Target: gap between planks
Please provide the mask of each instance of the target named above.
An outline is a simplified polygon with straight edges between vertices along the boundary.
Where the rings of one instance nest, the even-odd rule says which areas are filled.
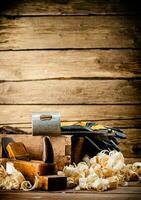
[[[98,15],[115,15],[121,15],[119,14],[128,15],[133,15],[139,13],[140,13],[140,8],[139,3],[138,1],[134,1],[134,3],[130,2],[124,2],[116,0],[114,1],[101,1],[101,3],[98,2],[100,1],[90,1],[84,0],[66,1],[57,0],[53,2],[54,1],[46,1],[42,0],[38,1],[34,0],[34,4],[32,0],[26,0],[19,2],[20,1],[14,2],[12,2],[12,9],[8,9],[10,5],[10,1],[8,5],[3,1],[2,1],[4,5],[1,4],[1,14],[10,15],[14,16],[15,15],[24,15],[22,16],[31,15]]]

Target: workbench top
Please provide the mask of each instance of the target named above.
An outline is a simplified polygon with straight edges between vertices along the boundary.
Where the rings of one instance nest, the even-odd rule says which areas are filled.
[[[125,187],[119,187],[118,189],[114,190],[107,191],[103,192],[83,191],[76,191],[72,190],[58,191],[53,192],[37,191],[27,192],[19,191],[21,192],[13,191],[8,191],[10,192],[2,191],[0,193],[0,200],[14,199],[14,200],[18,199],[22,200],[31,199],[29,200],[35,199],[48,200],[65,200],[63,199],[70,200],[85,200],[83,199],[90,200],[103,200],[104,197],[104,200],[127,200],[141,200],[141,184],[136,184],[131,186]]]

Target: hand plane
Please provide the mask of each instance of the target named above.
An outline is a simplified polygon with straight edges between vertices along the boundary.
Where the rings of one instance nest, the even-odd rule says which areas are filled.
[[[46,136],[46,137],[43,138],[43,150],[42,161],[40,160],[30,160],[30,156],[26,149],[25,145],[23,143],[19,142],[13,142],[15,141],[11,138],[7,137],[3,137],[2,140],[2,146],[5,156],[5,157],[10,159],[10,161],[14,162],[17,167],[19,167],[19,169],[18,170],[22,172],[24,176],[31,177],[29,176],[44,175],[51,175],[56,174],[56,168],[54,160],[54,155],[52,145],[50,141],[50,138]]]
[[[27,180],[31,181],[32,185],[34,183],[35,177],[36,176],[38,177],[39,181],[38,189],[47,190],[61,190],[66,188],[67,179],[63,176],[58,176],[56,175],[57,173],[54,160],[54,155],[52,145],[50,141],[50,138],[46,136],[46,137],[43,138],[43,152],[42,161],[38,160],[30,160],[30,157],[23,143],[19,142],[14,142],[12,138],[6,137],[8,138],[4,137],[2,139],[2,145],[5,155],[8,158],[4,158],[0,160],[3,165],[6,165],[7,162],[12,162],[15,168],[22,173]]]

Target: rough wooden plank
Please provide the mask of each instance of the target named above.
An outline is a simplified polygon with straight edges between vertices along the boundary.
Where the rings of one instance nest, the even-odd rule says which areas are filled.
[[[96,122],[111,126],[126,127],[141,127],[141,105],[87,105],[36,105],[0,105],[0,124],[2,125],[6,124],[13,125],[25,128],[31,128],[31,118],[32,112],[46,112],[53,111],[60,112],[61,116],[61,121],[72,122],[84,120],[91,121],[96,121]]]
[[[0,80],[8,80],[13,81],[30,80],[51,79],[55,79],[59,78],[61,79],[80,78],[98,78],[102,77],[109,78],[107,77],[114,78],[124,78],[141,77],[141,50],[71,50],[69,51],[4,51],[0,52]]]
[[[124,156],[124,157],[129,158],[141,158],[141,129],[128,129],[126,130],[125,131],[126,135],[127,133],[127,138],[126,140],[122,140],[119,146],[119,147],[121,150]],[[135,147],[137,147],[138,145],[138,151],[134,151]]]
[[[87,199],[92,200],[103,200],[103,198],[106,200],[112,200],[114,197],[114,200],[132,200],[132,199],[136,200],[140,200],[141,196],[141,194],[139,193],[131,193],[129,187],[128,190],[124,190],[127,192],[119,193],[121,194],[115,192],[115,194],[107,193],[100,193],[94,192],[96,193],[91,192],[87,193],[83,193],[79,192],[80,193],[73,192],[75,193],[70,192],[66,193],[64,191],[59,193],[58,192],[52,193],[38,191],[30,192],[3,192],[2,190],[0,194],[1,200],[12,199],[30,199],[37,199],[37,198],[45,200],[45,199],[56,200],[56,199],[61,200],[67,199],[68,200],[74,199],[75,200],[83,200]],[[140,190],[139,186],[138,188],[138,192]]]
[[[15,49],[34,49],[71,48],[136,48],[141,47],[141,39],[140,35],[141,29],[140,19],[138,18],[118,16],[84,16],[80,16],[76,18],[75,16],[61,16],[57,17],[21,17],[13,19],[10,19],[3,17],[0,18],[0,33],[1,37],[0,46],[0,50]]]
[[[141,10],[139,5],[139,1],[135,0],[134,2],[130,1],[109,0],[111,1],[101,0],[99,4],[99,0],[70,0],[72,1],[66,0],[37,0],[31,1],[33,0],[21,0],[15,1],[1,0],[0,4],[1,6],[1,14],[12,15],[84,15],[97,14],[101,15],[112,14],[117,14],[123,15],[128,14],[136,14],[140,12]]]
[[[140,104],[141,100],[141,89],[140,91],[141,80],[135,80],[129,79],[131,80],[51,80],[35,81],[13,82],[0,82],[0,104]]]
[[[44,194],[42,195],[50,193],[53,194],[61,194],[59,193],[68,194],[77,194],[75,195],[82,194],[92,194],[90,195],[98,194],[102,195],[107,194],[123,194],[127,193],[128,190],[128,194],[141,194],[141,189],[140,191],[141,185],[141,184],[137,182],[128,182],[129,184],[130,185],[125,187],[121,186],[120,186],[116,189],[109,190],[101,192],[92,191],[84,190],[79,191],[72,189],[68,189],[61,191],[50,191],[52,192],[48,191],[49,192],[41,191],[32,191],[32,192],[30,191],[26,192],[20,191],[21,193],[26,193],[24,194],[28,193],[31,194],[29,193],[34,193],[38,192],[40,194]],[[16,191],[7,191],[8,192],[6,193],[12,194],[19,193],[19,191],[18,192]],[[0,192],[5,193],[6,191],[1,190],[0,191]]]

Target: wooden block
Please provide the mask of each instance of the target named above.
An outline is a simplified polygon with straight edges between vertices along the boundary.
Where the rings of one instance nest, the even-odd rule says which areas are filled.
[[[20,142],[14,143],[16,142],[12,142],[8,144],[6,148],[8,152],[9,156],[9,158],[14,159],[18,159],[23,160],[21,159],[25,160],[29,160],[29,154],[26,149],[24,144]]]
[[[42,161],[30,160],[32,161],[21,161],[16,160],[12,163],[14,163],[14,167],[21,172],[24,176],[28,178],[33,177],[39,175],[46,175],[55,174],[56,172],[55,166],[54,162],[53,164],[47,164]]]
[[[71,137],[67,137],[67,142],[65,136],[62,136],[58,137],[51,137],[51,141],[53,146],[55,162],[58,170],[62,170],[65,164],[70,164],[71,160],[71,154],[67,154],[69,153],[69,147],[71,150]],[[29,153],[31,160],[42,160],[43,146],[43,141],[42,136],[38,136],[34,137],[30,134],[12,134],[12,139],[16,142],[23,142],[26,148]],[[3,137],[11,137],[11,135],[9,134],[0,134],[0,139]],[[66,150],[66,143],[67,145],[67,153]]]
[[[66,189],[67,183],[67,177],[63,176],[51,175],[47,176],[39,176],[39,187],[38,189],[53,191],[54,190],[61,190]]]
[[[77,164],[77,163],[81,162],[83,157],[82,154],[83,146],[84,142],[84,138],[82,137],[76,137],[72,136],[72,149],[70,150],[72,150],[71,154],[72,156],[71,160],[72,164],[73,162]]]
[[[73,1],[67,0],[47,0],[49,1],[43,0],[25,0],[23,1],[14,1],[7,3],[7,1],[0,1],[1,5],[1,15],[10,15],[15,16],[13,15],[22,16],[42,16],[63,15],[67,16],[68,15],[79,15],[83,16],[90,15],[104,15],[102,16],[111,15],[121,15],[125,16],[132,15],[136,15],[141,13],[141,8],[138,0],[133,1],[129,1],[109,0],[111,1],[103,0],[102,1],[96,0],[71,0]],[[11,5],[11,3],[13,7],[9,8]]]
[[[56,172],[55,169],[55,165],[53,164],[46,164],[41,161],[34,161],[36,160],[29,161],[15,160],[11,160],[7,158],[4,158],[0,159],[0,164],[2,164],[5,168],[7,162],[11,162],[13,163],[15,168],[23,174],[25,178],[31,182],[33,185],[35,181],[35,176],[38,176],[39,180],[38,187],[38,189],[47,190],[61,190],[66,189],[67,183],[67,177],[63,176],[59,176],[54,174]]]
[[[140,91],[141,79],[133,79],[132,84],[126,79],[105,80],[105,79],[100,80],[94,79],[90,80],[76,79],[63,80],[53,79],[54,80],[29,81],[5,82],[1,82],[1,86],[0,95],[3,98],[0,98],[0,104],[33,104],[47,104],[45,105],[51,104],[62,105],[69,104],[73,105],[80,104],[85,104],[89,105],[96,104],[109,104],[140,104],[141,95]],[[47,95],[44,91],[48,88]],[[106,94],[108,90],[108,95]]]
[[[35,176],[36,176],[40,175],[38,176],[51,175],[56,174],[56,170],[55,165],[54,163],[50,164],[47,164],[42,161],[36,160],[27,161],[21,160],[13,160],[5,158],[4,159],[0,159],[0,163],[4,165],[5,166],[7,162],[11,162],[13,163],[15,168],[22,173],[25,177],[26,178],[30,180],[34,180]]]
[[[31,17],[11,18],[7,18],[3,16],[0,17],[1,27],[0,31],[1,37],[0,50],[7,50],[30,49],[56,49],[89,48],[93,49],[104,48],[115,48],[113,49],[122,48],[140,48],[140,18],[131,16],[126,17],[124,16],[112,16],[114,15],[105,17],[101,16],[65,16],[57,16]],[[35,96],[30,95],[31,99]],[[33,28],[29,28],[29,23],[30,25]],[[20,97],[24,100],[23,96]],[[39,96],[36,98],[40,99]],[[44,98],[45,92],[43,96]],[[58,95],[60,90],[57,95]]]

